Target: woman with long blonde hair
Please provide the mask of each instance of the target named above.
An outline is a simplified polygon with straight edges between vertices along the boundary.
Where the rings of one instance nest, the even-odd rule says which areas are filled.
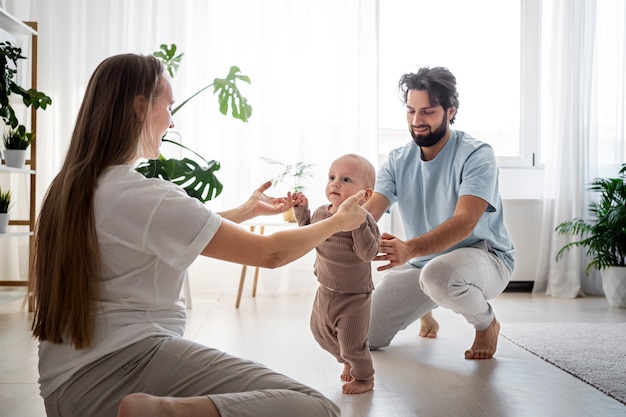
[[[360,206],[362,195],[353,196],[333,217],[313,225],[262,236],[253,234],[236,224],[257,216],[280,213],[293,205],[292,195],[274,199],[263,194],[271,184],[265,182],[243,205],[217,215],[173,183],[157,179],[147,179],[133,169],[138,158],[157,158],[163,133],[173,126],[171,110],[174,100],[171,84],[160,61],[151,56],[124,54],[107,58],[97,67],[88,84],[62,168],[49,187],[40,211],[35,234],[35,248],[30,280],[35,305],[32,333],[40,341],[39,355],[40,388],[48,416],[208,416],[339,416],[338,407],[317,391],[262,366],[182,338],[186,322],[185,305],[179,294],[189,266],[198,255],[249,265],[274,268],[301,257],[336,232],[356,229],[365,219],[365,211]]]

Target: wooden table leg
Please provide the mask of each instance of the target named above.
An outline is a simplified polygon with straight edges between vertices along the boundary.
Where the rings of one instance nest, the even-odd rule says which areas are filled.
[[[243,265],[240,280],[237,296],[236,301],[236,305],[234,307],[239,308],[240,303],[244,284],[247,267],[247,265]]]

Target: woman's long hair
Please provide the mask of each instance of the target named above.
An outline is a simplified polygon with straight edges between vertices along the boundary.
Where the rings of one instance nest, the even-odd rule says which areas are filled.
[[[41,341],[47,341],[55,344],[70,343],[77,349],[87,348],[92,344],[94,306],[98,296],[99,272],[99,252],[94,213],[94,192],[99,177],[108,167],[133,161],[137,154],[146,114],[138,116],[135,107],[135,97],[144,96],[149,104],[159,93],[158,89],[164,66],[155,57],[132,54],[124,54],[107,58],[95,70],[89,82],[81,105],[64,164],[48,189],[36,224],[34,253],[30,270],[29,288],[34,301],[33,335]]]

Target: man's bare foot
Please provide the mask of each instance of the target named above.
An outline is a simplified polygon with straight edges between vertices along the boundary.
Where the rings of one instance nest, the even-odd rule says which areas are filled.
[[[479,331],[477,330],[474,342],[471,348],[465,352],[465,359],[488,359],[492,358],[496,351],[497,344],[500,328],[499,322],[494,318],[490,325],[485,330]]]
[[[354,380],[348,383],[347,383],[342,386],[342,390],[344,394],[358,394],[367,392],[372,390],[374,386],[374,382],[372,381],[368,382],[356,380]]]
[[[342,381],[350,382],[353,381],[353,378],[351,374],[351,365],[349,364],[344,364],[344,367],[340,377]]]
[[[432,338],[436,338],[439,328],[439,324],[433,316],[431,311],[423,315],[420,319],[420,329],[419,336],[423,337]]]
[[[220,417],[219,412],[212,401],[207,397],[191,397],[187,398],[159,397],[141,393],[136,393],[128,395],[122,399],[118,407],[117,417],[141,417],[145,416],[158,417],[174,417],[181,416],[190,417],[194,416],[215,417]]]

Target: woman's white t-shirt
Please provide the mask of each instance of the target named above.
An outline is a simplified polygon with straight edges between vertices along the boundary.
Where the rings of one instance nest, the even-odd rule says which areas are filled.
[[[161,335],[181,337],[184,333],[186,321],[185,303],[180,294],[187,269],[213,237],[221,223],[221,217],[207,209],[199,200],[190,197],[177,185],[158,179],[148,179],[127,165],[109,167],[99,180],[94,199],[96,228],[100,250],[101,262],[99,296],[96,307],[94,342],[89,349],[76,350],[67,342],[58,346],[44,341],[39,345],[39,366],[41,395],[45,398],[82,367],[102,357],[150,336]]]

